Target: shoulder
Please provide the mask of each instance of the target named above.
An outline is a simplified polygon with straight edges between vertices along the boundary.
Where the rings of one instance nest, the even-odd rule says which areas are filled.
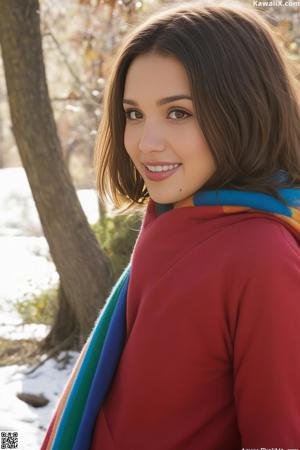
[[[290,258],[291,254],[300,259],[300,246],[296,238],[292,233],[285,225],[275,218],[249,215],[247,219],[239,221],[226,230],[226,236],[227,244],[231,244],[233,253],[241,262],[241,259],[248,263],[264,264],[266,261],[270,263],[272,259],[286,256]]]
[[[277,314],[282,315],[297,312],[299,315],[300,273],[300,247],[298,242],[291,232],[282,224],[278,221],[261,217],[256,217],[237,224],[231,229],[236,231],[232,248],[227,280],[227,290],[230,300],[230,305],[234,307],[240,319],[246,322],[256,317],[262,317],[264,321],[269,320],[270,314]]]
[[[300,247],[295,237],[284,225],[276,219],[254,216],[248,218],[235,223],[227,229],[223,237],[222,250],[226,256],[222,258],[227,289],[231,297],[242,298],[245,292],[255,292],[258,300],[262,294],[265,298],[273,295],[276,289],[289,289],[293,290],[299,297],[300,277]]]

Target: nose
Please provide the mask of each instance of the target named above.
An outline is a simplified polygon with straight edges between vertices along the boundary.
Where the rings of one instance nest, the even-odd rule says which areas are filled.
[[[162,130],[160,130],[157,124],[153,123],[144,126],[142,133],[139,140],[138,147],[141,152],[146,153],[153,151],[163,151],[165,148],[165,141]]]

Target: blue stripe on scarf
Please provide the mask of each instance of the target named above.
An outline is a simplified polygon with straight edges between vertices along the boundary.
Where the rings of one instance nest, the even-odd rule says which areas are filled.
[[[300,188],[283,188],[278,190],[282,197],[290,204],[288,205],[295,208],[300,207]]]
[[[197,192],[193,198],[195,206],[208,205],[220,205],[243,206],[253,208],[257,210],[265,211],[273,213],[283,214],[290,217],[292,214],[291,209],[281,201],[270,195],[257,192],[250,192],[231,190],[218,190],[214,191],[209,191]],[[299,189],[293,189],[283,188],[278,191],[286,201],[287,200],[290,206],[299,206]]]

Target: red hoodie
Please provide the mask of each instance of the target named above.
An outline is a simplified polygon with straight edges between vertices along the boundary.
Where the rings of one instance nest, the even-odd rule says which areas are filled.
[[[127,301],[127,341],[112,386],[98,415],[91,450],[239,450],[243,448],[300,449],[300,234],[272,215],[265,213],[245,212],[226,214],[215,206],[185,207],[168,211],[156,217],[154,204],[150,199],[145,218],[143,233],[139,236],[132,257],[132,272]]]

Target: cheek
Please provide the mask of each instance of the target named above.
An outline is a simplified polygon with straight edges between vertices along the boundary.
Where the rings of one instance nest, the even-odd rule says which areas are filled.
[[[209,173],[214,172],[216,168],[215,161],[211,152],[204,138],[198,134],[198,135],[194,134],[194,139],[190,138],[190,145],[185,145],[185,149],[184,156],[185,160],[188,164],[189,168],[193,171],[197,171],[197,168],[201,167],[202,171],[209,172]]]
[[[179,128],[178,132],[174,133],[172,137],[173,142],[176,143],[176,147],[182,150],[184,155],[190,155],[190,157],[195,157],[199,154],[199,150],[206,146],[206,142],[201,132],[195,125],[196,124],[192,124],[184,128],[178,127]]]

